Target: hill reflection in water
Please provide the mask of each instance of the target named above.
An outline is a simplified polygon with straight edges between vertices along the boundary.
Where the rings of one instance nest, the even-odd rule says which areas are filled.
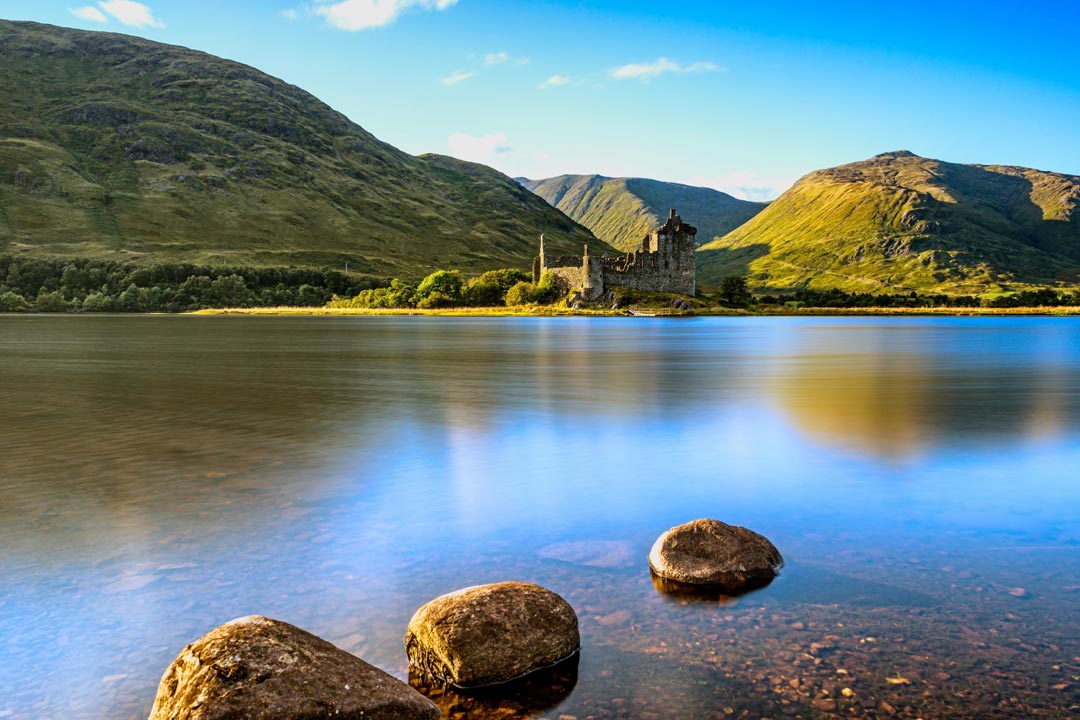
[[[1001,715],[992,698],[1017,696],[1046,715],[1066,713],[1067,694],[1040,693],[1034,672],[1080,656],[1079,554],[1080,324],[1070,319],[820,319],[810,318],[606,319],[93,317],[0,317],[0,573],[0,631],[7,670],[0,680],[0,717],[145,718],[161,671],[184,644],[231,617],[260,613],[298,624],[406,680],[402,635],[412,611],[434,597],[469,584],[514,579],[538,582],[565,596],[581,616],[583,647],[578,674],[537,706],[517,700],[513,716],[704,717],[726,707],[770,717],[808,716],[808,696],[780,694],[761,678],[801,678],[819,693],[835,681],[837,667],[874,679],[899,672],[949,675],[932,697],[970,693],[970,717]],[[748,526],[772,538],[788,562],[779,578],[763,590],[723,603],[682,600],[656,592],[645,561],[651,543],[667,527],[704,515]],[[867,678],[858,697],[903,705],[907,685],[881,691]],[[468,704],[478,718],[505,716],[496,697]],[[1034,649],[1012,666],[1005,637]],[[867,638],[900,637],[895,648],[861,642]],[[587,562],[615,546],[618,561]]]

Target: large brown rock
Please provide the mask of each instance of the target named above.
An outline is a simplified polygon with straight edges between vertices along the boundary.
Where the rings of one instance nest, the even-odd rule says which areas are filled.
[[[227,622],[186,647],[163,675],[149,720],[314,720],[321,717],[349,720],[438,720],[440,712],[432,702],[404,683],[326,641],[287,623],[259,616],[251,616]]]
[[[713,519],[699,519],[670,529],[661,535],[654,544],[649,555],[649,562],[653,572],[663,578],[685,584],[714,586],[731,593],[736,593],[765,585],[776,576],[783,563],[782,555],[767,538],[744,527],[731,525]]]
[[[408,625],[405,644],[411,668],[458,688],[475,688],[514,680],[534,671],[554,665],[573,656],[581,648],[577,617],[570,605],[558,595],[537,585],[519,582],[504,582],[495,584],[471,587],[439,597],[418,609]]]

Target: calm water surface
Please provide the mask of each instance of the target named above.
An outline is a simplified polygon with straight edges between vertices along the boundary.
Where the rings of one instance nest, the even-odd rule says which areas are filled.
[[[147,716],[162,671],[185,644],[226,620],[256,612],[298,624],[406,680],[402,635],[413,610],[431,598],[462,586],[511,579],[539,582],[567,597],[580,616],[584,644],[577,676],[499,697],[439,696],[445,717],[708,718],[735,717],[1078,717],[1080,711],[1080,321],[1069,319],[511,319],[0,316],[0,718],[138,719]],[[673,525],[704,515],[751,527],[771,537],[789,563],[780,578],[764,590],[734,600],[664,595],[651,582],[645,557],[656,535]]]

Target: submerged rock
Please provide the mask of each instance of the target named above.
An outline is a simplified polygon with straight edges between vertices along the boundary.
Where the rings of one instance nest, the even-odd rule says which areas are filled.
[[[583,540],[562,542],[549,545],[539,551],[540,557],[575,564],[605,569],[626,568],[635,564],[633,546],[629,542],[621,541]]]
[[[519,582],[504,582],[467,588],[439,597],[418,609],[410,621],[405,639],[405,645],[411,668],[458,688],[473,688],[508,682],[538,670],[552,666],[575,655],[581,647],[577,616],[569,604],[557,594],[537,585]]]
[[[710,519],[700,519],[669,529],[656,540],[649,555],[649,562],[653,572],[662,578],[690,585],[709,585],[734,593],[765,585],[776,576],[783,563],[782,555],[766,537],[745,528]]]
[[[250,616],[225,623],[184,648],[162,678],[149,720],[311,720],[325,717],[346,720],[438,720],[440,712],[432,702],[406,684],[324,640],[287,623],[259,616]]]

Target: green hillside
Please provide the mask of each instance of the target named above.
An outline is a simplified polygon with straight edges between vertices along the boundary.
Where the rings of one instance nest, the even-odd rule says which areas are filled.
[[[1080,177],[1015,167],[964,165],[928,159],[904,151],[879,155],[868,160],[808,174],[750,222],[699,249],[698,276],[701,283],[714,284],[727,274],[749,274],[753,286],[769,289],[808,287],[864,292],[930,291],[954,293],[986,292],[1035,285],[1076,284],[1080,278]]]
[[[671,208],[676,208],[681,216],[698,228],[697,238],[704,243],[738,227],[760,212],[767,204],[743,201],[716,190],[638,178],[608,178],[597,175],[565,175],[543,180],[519,179],[524,185],[563,212],[592,231],[595,235],[623,251],[637,250],[645,236],[665,221]]]
[[[442,266],[474,271],[507,266],[530,267],[542,232],[557,251],[579,252],[584,242],[601,246],[590,233],[508,178],[490,169],[434,156],[415,158],[381,141],[303,90],[243,65],[195,51],[119,34],[80,31],[33,23],[0,21],[0,255],[73,256],[143,262],[159,260],[231,265],[340,266],[347,260],[355,271],[415,277]]]

